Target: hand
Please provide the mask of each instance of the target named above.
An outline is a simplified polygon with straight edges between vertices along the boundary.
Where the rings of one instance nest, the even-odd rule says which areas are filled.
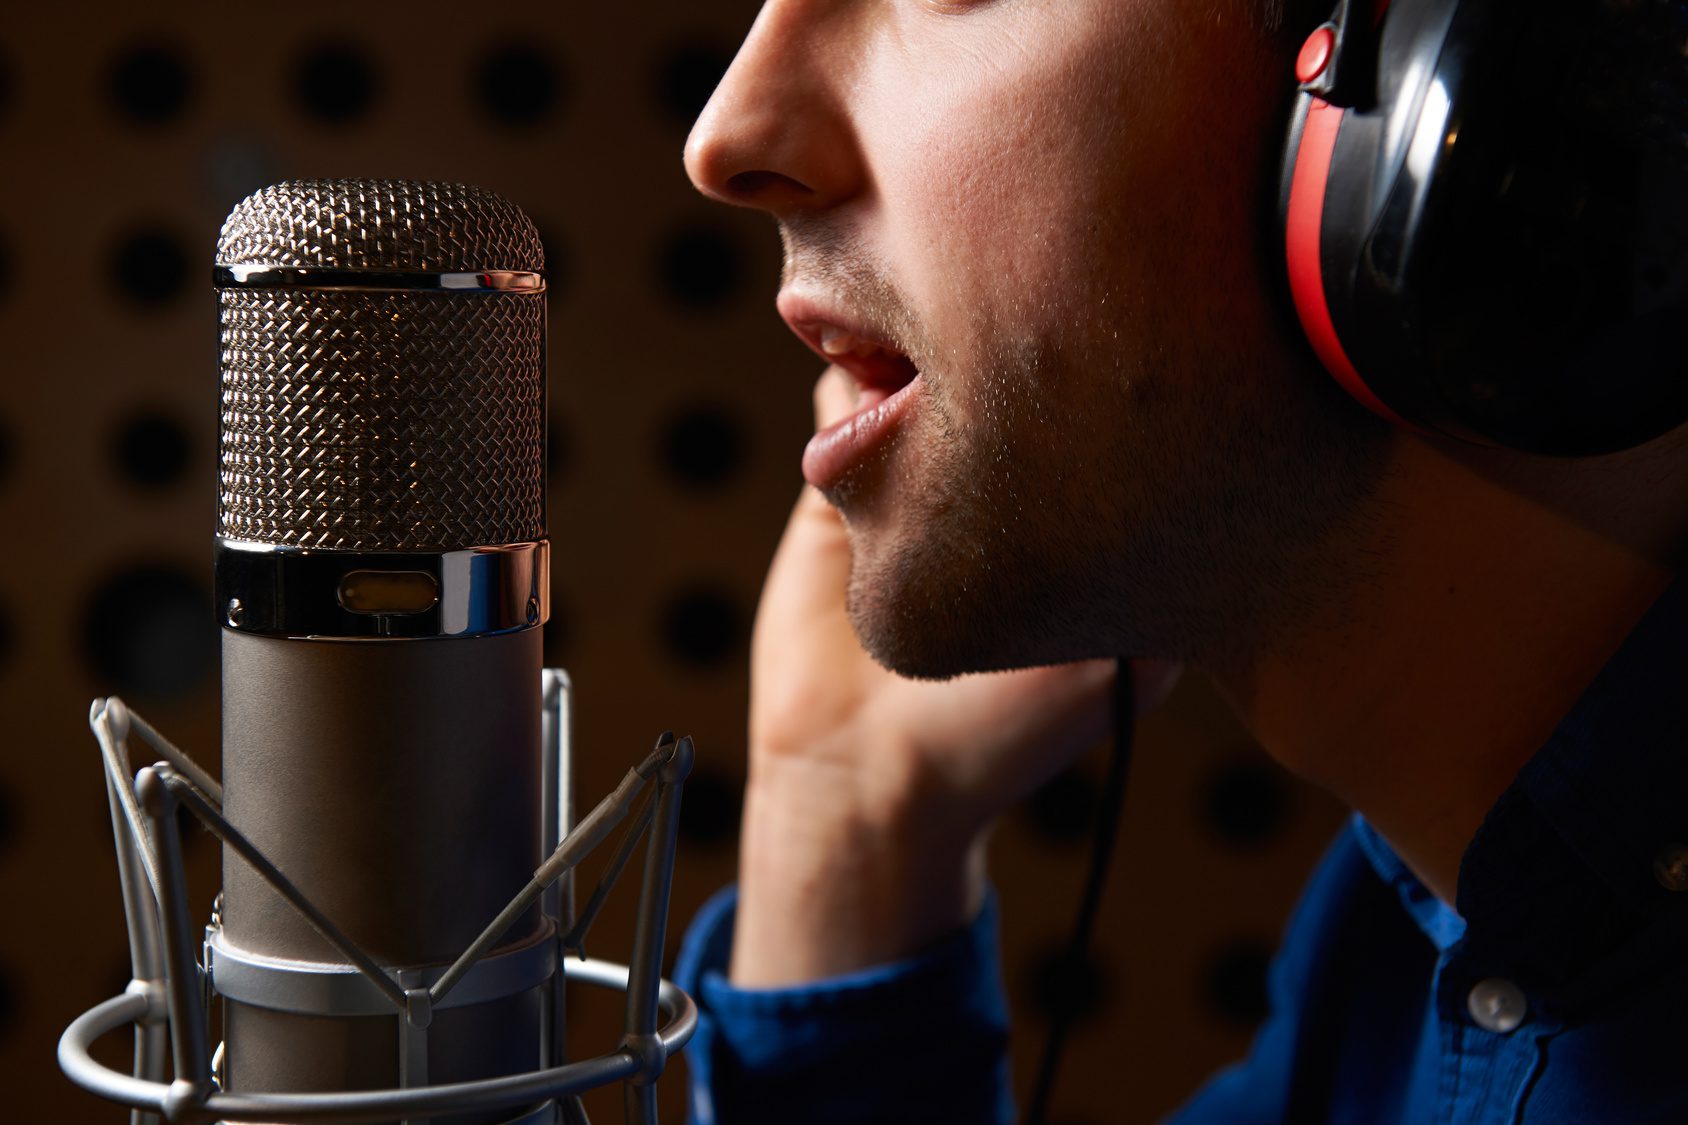
[[[860,646],[844,610],[851,554],[842,520],[816,490],[804,488],[774,559],[760,604],[752,646],[751,759],[741,851],[740,898],[731,975],[740,986],[768,986],[809,980],[905,956],[966,922],[981,905],[984,838],[994,820],[1101,738],[1109,726],[1112,660],[926,682],[903,679],[878,665]],[[817,422],[826,426],[852,409],[848,377],[831,367],[815,387]],[[1140,707],[1168,691],[1177,669],[1158,664],[1137,675]]]

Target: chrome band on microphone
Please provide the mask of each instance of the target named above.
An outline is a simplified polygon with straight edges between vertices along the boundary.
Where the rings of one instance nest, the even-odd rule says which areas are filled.
[[[296,289],[338,291],[397,291],[463,293],[486,292],[543,293],[547,287],[542,274],[536,272],[503,270],[481,271],[407,271],[219,264],[214,267],[213,277],[216,288],[275,289]]]
[[[364,640],[489,636],[535,627],[550,619],[549,546],[548,540],[441,552],[355,552],[286,547],[219,539],[215,565],[216,604],[224,626],[242,632],[290,638]]]

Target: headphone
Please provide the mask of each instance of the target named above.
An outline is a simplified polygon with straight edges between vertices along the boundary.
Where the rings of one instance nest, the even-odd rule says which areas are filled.
[[[1331,18],[1312,32],[1295,61],[1299,87],[1286,145],[1279,200],[1291,298],[1316,355],[1341,385],[1367,408],[1407,428],[1536,453],[1587,456],[1630,448],[1688,422],[1688,2],[1666,0],[1340,0]]]

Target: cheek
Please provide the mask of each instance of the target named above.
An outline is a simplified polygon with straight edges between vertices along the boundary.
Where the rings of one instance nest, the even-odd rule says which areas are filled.
[[[1036,384],[1038,411],[1061,417],[1093,407],[1084,384],[1100,367],[1135,380],[1135,395],[1173,394],[1156,380],[1223,376],[1243,337],[1252,339],[1265,311],[1258,269],[1256,177],[1270,113],[1268,90],[1251,55],[1223,32],[1126,25],[1124,15],[1101,34],[1077,34],[1081,21],[1039,23],[1036,51],[981,43],[919,68],[906,58],[872,54],[861,84],[869,110],[859,136],[874,179],[874,248],[917,313],[951,382],[944,396],[967,421],[990,404],[977,401],[991,367]],[[1196,58],[1238,60],[1220,75]],[[1051,357],[1061,360],[1038,369],[1015,361]]]
[[[916,224],[936,232],[934,250],[965,253],[972,266],[994,281],[1004,278],[989,271],[1013,269],[1022,283],[1046,280],[1047,265],[1075,249],[1082,230],[1094,214],[1107,155],[1095,144],[1080,108],[1067,104],[1060,112],[1038,113],[1040,100],[1023,96],[997,105],[987,102],[960,107],[944,127],[916,138],[906,151],[911,159],[888,201]],[[1054,128],[1014,117],[1059,117]]]
[[[882,241],[876,248],[938,344],[975,337],[984,325],[1039,335],[1072,326],[1073,311],[1097,300],[1099,286],[1134,285],[1120,275],[1133,269],[1133,256],[1119,252],[1133,240],[1121,228],[1135,211],[1118,204],[1132,193],[1132,131],[1123,119],[1125,65],[1106,47],[1092,43],[1078,48],[1063,43],[1039,55],[1020,56],[1020,69],[984,64],[973,54],[943,70],[928,70],[911,95],[904,74],[901,98],[874,106],[873,119],[882,126],[861,136],[881,212],[870,226]],[[866,89],[897,89],[888,76],[869,74]]]

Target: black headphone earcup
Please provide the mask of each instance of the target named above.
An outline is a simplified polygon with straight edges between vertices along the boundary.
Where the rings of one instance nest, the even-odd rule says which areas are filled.
[[[1394,0],[1379,43],[1376,108],[1345,110],[1331,147],[1317,244],[1322,299],[1343,352],[1386,412],[1410,424],[1470,439],[1550,454],[1594,454],[1637,445],[1688,420],[1688,149],[1656,126],[1657,84],[1637,78],[1680,64],[1637,33],[1636,18],[1593,3],[1553,4],[1554,18],[1514,0]],[[1305,232],[1298,251],[1293,204],[1285,214],[1290,271],[1306,270]],[[1299,162],[1310,154],[1304,124],[1294,150]],[[1318,345],[1316,323],[1308,331],[1327,366],[1329,347]]]

